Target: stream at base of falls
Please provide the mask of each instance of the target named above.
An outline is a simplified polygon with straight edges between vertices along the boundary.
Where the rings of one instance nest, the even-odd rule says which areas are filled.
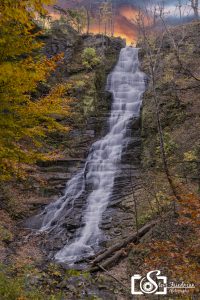
[[[93,143],[90,149],[84,168],[80,171],[67,182],[64,195],[54,202],[48,205],[39,216],[42,221],[40,232],[46,232],[52,235],[64,237],[64,233],[67,229],[67,226],[63,227],[63,219],[66,222],[68,216],[72,214],[75,204],[80,199],[84,199],[82,207],[82,217],[80,222],[80,226],[76,228],[72,236],[64,241],[64,246],[55,253],[54,260],[60,263],[65,263],[70,266],[83,259],[91,256],[98,251],[105,238],[104,234],[101,229],[102,217],[107,208],[112,195],[117,174],[121,171],[120,166],[123,152],[125,151],[129,141],[127,134],[128,127],[133,118],[139,118],[142,101],[142,97],[146,86],[145,82],[146,76],[139,69],[138,53],[139,49],[131,47],[126,47],[121,50],[119,59],[114,69],[108,77],[107,82],[107,89],[112,95],[112,106],[110,116],[108,120],[108,133],[101,139]]]

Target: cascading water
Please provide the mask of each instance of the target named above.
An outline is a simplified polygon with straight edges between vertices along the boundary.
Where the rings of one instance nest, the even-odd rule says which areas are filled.
[[[84,169],[72,178],[67,184],[64,196],[59,199],[54,203],[48,205],[42,214],[43,222],[40,231],[52,231],[56,229],[56,232],[63,231],[62,222],[63,215],[69,215],[76,200],[84,194],[87,185],[91,191],[88,195],[86,201],[86,208],[83,208],[83,226],[77,230],[71,242],[69,242],[59,251],[55,254],[55,259],[60,262],[65,262],[72,264],[84,257],[88,257],[94,253],[94,250],[98,245],[102,235],[99,227],[102,220],[102,215],[106,209],[112,194],[116,175],[119,170],[119,164],[121,161],[122,153],[127,141],[127,127],[133,117],[138,118],[139,116],[143,93],[145,89],[145,74],[139,71],[138,48],[127,47],[121,50],[119,60],[113,71],[108,77],[107,86],[107,90],[111,92],[113,96],[113,101],[111,113],[109,120],[109,131],[107,135],[92,145]]]

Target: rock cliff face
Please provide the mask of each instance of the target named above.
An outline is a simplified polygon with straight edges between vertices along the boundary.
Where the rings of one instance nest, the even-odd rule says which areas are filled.
[[[133,213],[134,209],[133,202],[133,190],[136,192],[140,185],[139,183],[140,173],[140,147],[141,143],[140,134],[140,123],[138,120],[134,120],[130,127],[129,132],[130,142],[124,152],[121,163],[118,168],[122,170],[117,176],[115,180],[114,190],[107,209],[104,213],[101,228],[104,233],[105,239],[105,243],[102,243],[101,247],[107,247],[115,243],[128,236],[129,232],[132,232],[134,226]],[[49,195],[48,201],[52,200],[52,196],[56,198],[64,192],[64,188],[67,181],[75,174],[84,167],[85,159],[82,157],[76,158],[66,159],[48,162],[44,162],[40,164],[40,176],[47,182],[46,189],[46,196]],[[77,228],[80,228],[80,224],[82,221],[82,211],[85,206],[85,201],[90,190],[89,185],[80,198],[74,202],[73,209],[70,214],[66,213],[66,217],[62,225],[65,230],[62,232],[62,238],[59,234],[55,235],[55,232],[49,235],[44,246],[50,259],[58,250],[60,250],[73,235]],[[85,135],[88,139],[83,148],[83,152],[87,153],[89,149],[88,146],[94,138],[99,140],[100,134],[96,135],[93,125],[90,122],[90,136],[87,129]],[[34,217],[28,220],[27,225],[31,227],[36,228],[41,225],[40,220]],[[103,130],[104,134],[106,131],[106,125]]]
[[[58,120],[71,126],[71,131],[63,135],[54,133],[48,137],[48,150],[52,151],[52,157],[47,161],[40,161],[37,166],[30,168],[28,177],[25,183],[13,185],[12,181],[3,191],[1,208],[7,210],[13,218],[22,222],[22,226],[18,226],[16,234],[14,226],[11,230],[12,236],[16,236],[9,247],[13,249],[21,249],[27,246],[29,249],[29,241],[26,245],[22,242],[24,234],[22,227],[26,226],[29,222],[23,222],[32,215],[36,215],[47,204],[58,198],[63,192],[66,183],[83,165],[91,144],[105,134],[107,127],[106,121],[108,117],[112,100],[110,94],[105,91],[107,74],[111,71],[118,59],[120,50],[125,46],[125,42],[121,39],[90,35],[78,36],[74,31],[59,27],[55,28],[44,36],[40,37],[44,44],[43,53],[50,57],[59,53],[64,53],[64,63],[59,65],[57,69],[51,76],[47,84],[41,84],[34,96],[36,97],[46,93],[54,85],[58,83],[65,83],[71,86],[68,96],[74,99],[72,106],[72,116],[64,119],[60,116],[55,116]],[[81,56],[84,49],[89,47],[95,48],[97,54],[100,58],[100,64],[91,70],[86,69],[83,65]],[[5,261],[12,251],[3,248],[2,253],[5,253]],[[75,225],[71,217],[68,227],[70,232]],[[9,199],[16,202],[11,212],[9,206]],[[35,244],[30,247],[35,252]],[[14,201],[12,193],[13,189],[15,193]]]
[[[59,28],[59,31],[53,32],[53,36],[45,37],[46,43],[44,51],[46,55],[51,56],[64,51],[64,63],[53,75],[50,81],[55,84],[56,80],[61,77],[71,82],[75,79],[82,80],[84,75],[89,76],[92,84],[86,89],[72,91],[78,100],[77,109],[80,115],[80,122],[78,125],[74,123],[74,128],[67,137],[59,137],[60,144],[66,138],[73,143],[73,148],[71,152],[59,159],[39,163],[38,167],[37,176],[43,184],[36,183],[35,186],[40,201],[37,207],[43,207],[42,203],[49,203],[62,195],[67,181],[84,166],[86,156],[92,143],[106,134],[108,130],[108,125],[107,121],[110,114],[110,110],[112,99],[110,94],[105,91],[107,77],[117,61],[121,48],[125,46],[124,41],[118,38],[111,38],[100,35],[86,35],[77,37],[73,32],[71,37],[67,40],[64,32],[61,33]],[[106,247],[126,236],[129,229],[132,230],[133,224],[133,208],[132,189],[136,189],[138,186],[140,155],[140,121],[135,119],[130,126],[129,131],[130,142],[126,150],[123,155],[121,165],[121,172],[116,178],[113,195],[108,208],[104,214],[101,229],[104,231],[107,242],[102,246]],[[81,207],[84,207],[85,195],[76,202],[72,215],[66,216],[66,225],[65,236],[56,238],[52,236],[47,239],[45,248],[50,257],[56,251],[62,247],[79,226],[82,215]],[[95,48],[98,56],[102,57],[102,63],[94,70],[89,72],[85,70],[81,63],[81,54],[83,50],[89,47]],[[92,102],[93,106],[91,110],[85,114],[83,109],[84,99],[88,95],[95,98]],[[35,221],[31,218],[25,223],[28,226],[38,227],[40,220]],[[33,215],[37,212],[34,210]]]
[[[174,54],[174,49],[172,39],[168,34],[165,34],[161,48],[159,61],[156,73],[156,91],[159,103],[160,116],[167,158],[171,174],[185,183],[189,179],[188,183],[197,187],[198,183],[198,165],[193,162],[199,160],[200,147],[199,142],[199,130],[200,126],[199,119],[199,112],[200,108],[197,100],[199,92],[199,77],[200,72],[199,65],[199,43],[200,25],[199,21],[184,25],[175,27],[171,29],[171,34],[179,49],[179,54],[182,65],[177,60]],[[149,169],[158,174],[162,167],[161,157],[159,149],[159,142],[157,126],[155,105],[151,85],[149,87],[143,101],[142,120],[142,164],[144,168],[144,172]],[[150,73],[148,68],[149,62],[148,56],[145,52],[145,46],[141,52],[142,67],[145,72]],[[160,40],[158,36],[155,42],[154,48],[155,54],[160,44]],[[192,75],[196,75],[196,80]]]
[[[44,37],[45,44],[44,53],[48,56],[52,56],[62,52],[64,53],[64,62],[56,71],[50,79],[50,84],[54,84],[61,79],[74,85],[73,86],[70,96],[75,97],[76,101],[72,108],[75,112],[75,120],[65,120],[61,119],[61,122],[71,122],[72,129],[68,135],[56,137],[59,140],[56,142],[61,144],[67,140],[66,147],[62,154],[62,158],[58,159],[39,163],[39,167],[41,171],[40,177],[48,182],[41,189],[46,196],[50,196],[59,195],[65,186],[66,181],[70,178],[73,173],[83,166],[86,157],[91,144],[107,132],[107,120],[109,116],[112,99],[109,93],[105,91],[107,76],[114,66],[118,58],[121,48],[125,47],[125,42],[119,38],[111,38],[100,35],[91,35],[77,36],[73,31],[69,33],[59,27],[54,30],[52,35]],[[84,49],[90,47],[95,48],[98,56],[101,57],[101,63],[93,70],[88,71],[83,66],[81,60],[81,55]]]
[[[88,151],[92,143],[106,134],[108,130],[108,125],[107,121],[110,113],[110,108],[112,100],[110,94],[105,92],[106,80],[107,76],[117,61],[121,48],[125,46],[124,41],[120,39],[105,37],[101,35],[93,36],[87,35],[80,37],[73,38],[73,41],[67,42],[64,37],[61,38],[57,35],[47,39],[47,43],[45,49],[45,53],[50,56],[58,53],[63,50],[67,52],[65,55],[65,63],[58,72],[64,74],[69,81],[81,75],[77,74],[85,72],[80,62],[80,54],[85,48],[90,47],[95,48],[98,55],[104,57],[103,62],[93,73],[92,79],[96,88],[94,106],[90,113],[82,116],[81,124],[72,130],[67,139],[73,140],[73,151],[69,154],[61,159],[48,161],[39,163],[38,169],[40,180],[46,183],[41,187],[37,187],[40,199],[45,203],[53,201],[63,193],[67,181],[79,170],[83,168]],[[133,190],[136,191],[139,187],[140,143],[141,145],[140,132],[140,120],[135,119],[130,126],[129,131],[130,142],[124,152],[120,166],[121,170],[115,181],[114,191],[109,206],[103,216],[103,221],[101,227],[105,235],[106,241],[101,247],[106,247],[127,236],[129,231],[132,231],[134,226],[133,215]],[[85,199],[89,190],[89,186],[84,195],[74,204],[73,212],[67,216],[63,226],[65,229],[65,234],[61,237],[49,236],[44,246],[50,257],[62,247],[80,225],[82,217],[82,207],[84,207]],[[25,223],[29,227],[38,227],[41,220],[31,218]],[[79,110],[84,98],[88,91],[83,90],[82,93],[76,91],[75,94],[80,102],[78,108]],[[57,76],[55,72],[52,79],[55,82]],[[78,72],[77,65],[79,66]],[[90,94],[90,97],[94,95]]]

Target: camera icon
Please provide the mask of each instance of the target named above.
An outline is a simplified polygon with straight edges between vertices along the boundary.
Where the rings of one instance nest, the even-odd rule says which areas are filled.
[[[167,293],[167,277],[165,276],[160,276],[161,273],[162,272],[158,270],[154,270],[147,273],[148,274],[144,277],[140,276],[142,275],[136,274],[131,277],[131,294],[134,295],[150,294],[161,295],[166,295]]]

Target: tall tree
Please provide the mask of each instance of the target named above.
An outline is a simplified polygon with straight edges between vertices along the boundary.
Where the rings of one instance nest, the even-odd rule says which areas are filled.
[[[104,27],[104,31],[105,35],[109,33],[112,35],[113,33],[113,12],[112,3],[110,1],[106,0],[107,1],[103,1],[99,7],[99,14],[100,22],[103,26]]]
[[[194,15],[197,20],[199,17],[199,11],[198,13],[199,5],[199,1],[197,0],[191,0],[191,4],[192,8],[194,11]]]
[[[34,20],[36,13],[44,15],[45,13],[44,4],[49,4],[50,0],[1,0],[0,5],[0,179],[6,179],[11,175],[18,174],[19,170],[24,163],[31,163],[40,157],[40,148],[47,133],[54,130],[67,130],[57,122],[52,116],[54,113],[69,114],[69,109],[66,101],[64,102],[62,96],[65,93],[66,87],[61,85],[55,86],[49,95],[33,100],[31,95],[37,89],[38,83],[44,82],[56,65],[56,59],[48,59],[40,55],[41,42],[38,41],[37,37],[40,33],[37,29]]]
[[[92,4],[91,0],[89,0],[87,5],[85,6],[87,19],[86,33],[88,34],[90,33],[91,19],[91,12]]]
[[[56,5],[54,5],[54,9],[60,13],[63,17],[63,20],[76,31],[78,32],[76,33],[82,34],[86,27],[86,23],[88,22],[88,14],[87,9],[83,6],[78,8],[68,9],[64,9]]]
[[[138,26],[138,30],[140,34],[140,38],[145,52],[147,57],[150,79],[152,94],[155,106],[155,112],[159,142],[161,158],[162,158],[163,169],[165,173],[170,187],[173,193],[174,197],[174,212],[176,215],[176,204],[175,199],[178,199],[176,188],[171,176],[168,163],[165,143],[164,138],[164,134],[161,119],[161,114],[160,107],[158,90],[156,84],[159,75],[158,72],[158,66],[161,62],[161,51],[163,44],[164,32],[160,32],[161,37],[159,42],[158,40],[158,47],[155,42],[156,38],[156,31],[153,30],[151,16],[153,12],[148,10],[148,7],[145,7],[144,10],[139,10],[138,15],[136,19],[136,25]],[[158,7],[159,15],[161,19],[164,13],[164,6],[162,2]]]

